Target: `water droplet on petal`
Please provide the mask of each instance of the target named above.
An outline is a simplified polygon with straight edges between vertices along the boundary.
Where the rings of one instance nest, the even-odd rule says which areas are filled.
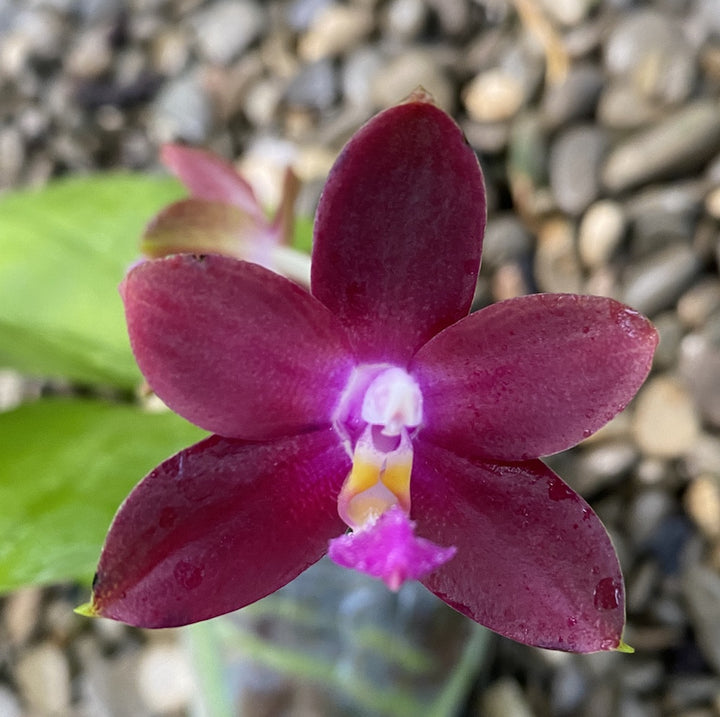
[[[575,498],[576,494],[558,478],[552,477],[548,479],[548,495],[551,500],[558,501]]]
[[[187,590],[192,590],[196,588],[202,583],[204,576],[204,568],[193,564],[187,561],[179,561],[174,568],[173,574],[176,581],[181,587]]]
[[[615,609],[620,605],[621,595],[621,585],[614,578],[608,577],[598,582],[594,591],[594,604],[597,610],[610,610]]]

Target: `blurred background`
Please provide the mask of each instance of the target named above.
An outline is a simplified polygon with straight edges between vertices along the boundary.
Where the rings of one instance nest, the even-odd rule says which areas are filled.
[[[614,540],[627,578],[629,642],[637,654],[567,655],[520,646],[473,626],[414,584],[391,596],[381,585],[323,562],[279,593],[240,614],[188,630],[145,632],[71,613],[88,595],[87,583],[15,589],[0,599],[0,717],[63,717],[417,715],[499,717],[711,717],[720,715],[720,102],[720,0],[186,0],[0,0],[0,227],[6,196],[62,178],[120,169],[159,174],[158,147],[172,140],[207,148],[236,163],[269,207],[277,203],[284,165],[291,164],[303,183],[296,211],[311,217],[327,172],[342,143],[367,119],[422,84],[461,125],[483,164],[489,196],[489,221],[475,307],[536,290],[612,295],[652,317],[662,337],[652,375],[628,410],[581,446],[547,461],[600,513]],[[58,389],[56,383],[0,369],[0,403],[5,411]],[[127,235],[130,256],[140,237]]]

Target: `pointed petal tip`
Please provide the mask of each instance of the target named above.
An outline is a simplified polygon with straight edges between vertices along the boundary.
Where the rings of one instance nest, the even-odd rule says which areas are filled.
[[[635,653],[635,649],[631,646],[626,643],[621,639],[618,645],[614,649],[614,651],[629,654]]]
[[[75,613],[82,616],[92,618],[99,617],[100,613],[98,612],[93,600],[91,599],[90,601],[76,607],[73,611]]]
[[[418,85],[400,104],[404,104],[416,102],[425,103],[436,105],[433,95],[425,89],[422,85]]]

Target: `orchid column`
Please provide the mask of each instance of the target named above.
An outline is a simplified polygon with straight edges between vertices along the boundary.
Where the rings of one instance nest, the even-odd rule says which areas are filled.
[[[383,112],[359,130],[340,155],[330,175],[317,212],[310,293],[259,266],[219,255],[176,255],[135,266],[121,286],[132,345],[140,367],[152,388],[172,409],[215,435],[165,461],[138,485],[120,509],[108,534],[87,612],[150,627],[167,627],[207,619],[247,605],[284,585],[327,552],[340,564],[380,577],[394,590],[406,579],[418,579],[455,609],[501,634],[529,644],[579,652],[623,648],[624,587],[615,551],[597,515],[538,458],[570,447],[600,428],[628,403],[648,373],[658,336],[645,317],[608,298],[568,295],[534,295],[503,302],[468,316],[478,271],[485,218],[484,186],[477,159],[453,121],[419,91],[403,104]]]

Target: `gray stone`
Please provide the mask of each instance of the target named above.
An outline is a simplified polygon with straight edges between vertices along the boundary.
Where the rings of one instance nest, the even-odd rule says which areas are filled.
[[[584,496],[591,496],[598,491],[611,485],[627,474],[638,460],[638,451],[631,441],[627,440],[609,441],[590,446],[582,452],[578,460],[576,472],[577,478],[573,483],[573,487]]]
[[[599,69],[593,64],[583,63],[571,67],[564,81],[558,84],[549,84],[546,89],[541,102],[540,109],[544,124],[550,130],[570,123],[574,121],[590,117],[595,109],[603,84],[603,76]]]
[[[602,176],[605,187],[612,192],[619,192],[644,182],[698,169],[704,165],[720,147],[720,106],[716,100],[699,100],[671,115],[652,128],[634,135],[614,148],[606,160]]]
[[[317,15],[326,8],[332,4],[332,0],[294,0],[289,6],[286,11],[286,17],[290,26],[295,30],[300,31],[308,29]]]
[[[371,8],[360,5],[349,5],[331,4],[319,11],[313,18],[311,25],[298,41],[298,53],[301,59],[309,63],[338,56],[356,48],[373,29],[374,23]]]
[[[611,33],[604,48],[604,65],[612,75],[623,75],[627,77],[638,94],[666,104],[678,104],[686,99],[693,88],[696,72],[695,55],[692,48],[678,28],[678,21],[653,9],[648,9],[629,14],[621,19]]]
[[[688,484],[683,497],[683,502],[687,513],[705,536],[715,542],[720,536],[720,475],[705,474],[693,478]]]
[[[629,507],[627,518],[627,531],[635,546],[635,551],[639,547],[645,547],[648,542],[657,531],[663,520],[673,511],[674,501],[665,489],[659,488],[648,488],[635,495]]]
[[[245,0],[224,0],[211,4],[194,18],[193,22],[198,50],[204,58],[213,63],[226,65],[241,54],[259,35],[265,25],[265,16],[261,4]]]
[[[679,370],[690,390],[704,419],[714,426],[720,427],[720,344],[714,341],[703,333],[694,333],[685,337],[680,345]]]
[[[632,248],[636,254],[644,253],[675,240],[685,241],[693,235],[698,216],[701,210],[704,191],[703,183],[696,180],[690,180],[646,188],[632,197],[625,205],[626,212],[633,229]]]
[[[570,27],[580,24],[587,16],[595,0],[541,0],[540,4],[550,16],[563,25]]]
[[[424,28],[428,14],[426,4],[421,0],[393,0],[384,14],[383,25],[386,33],[394,39],[406,42],[417,38]]]
[[[598,269],[607,264],[619,246],[624,236],[626,225],[626,215],[621,205],[615,201],[607,199],[598,201],[588,207],[583,216],[578,229],[578,249],[584,265],[591,269]]]
[[[71,700],[70,671],[66,656],[60,648],[48,642],[40,644],[22,655],[16,665],[15,675],[22,694],[28,705],[38,713],[43,715],[68,714]]]
[[[662,118],[663,114],[662,109],[653,103],[649,99],[638,94],[635,89],[622,79],[621,78],[609,81],[603,88],[598,99],[597,110],[597,117],[604,126],[616,130],[636,130]]]
[[[379,67],[372,80],[372,93],[373,103],[376,108],[385,108],[397,103],[409,95],[418,86],[424,87],[433,97],[438,106],[452,114],[455,108],[455,91],[439,61],[431,51],[419,47],[404,52],[389,60]]]
[[[326,110],[333,105],[337,97],[337,79],[332,63],[328,60],[322,60],[305,66],[293,79],[288,86],[285,98],[287,103],[292,106],[317,110]]]
[[[555,292],[580,293],[582,286],[582,274],[575,248],[574,228],[571,222],[562,218],[553,218],[545,221],[538,230],[537,245],[535,260],[535,277],[540,291]]]
[[[0,189],[11,187],[17,183],[21,175],[25,158],[25,149],[23,139],[20,130],[16,127],[9,126],[0,128]]]
[[[549,173],[550,183],[557,205],[565,212],[574,216],[581,214],[598,196],[600,191],[599,170],[607,148],[608,142],[603,130],[593,125],[583,125],[570,128],[561,132],[550,148]]]
[[[653,322],[659,335],[660,339],[653,358],[653,366],[658,370],[674,368],[677,362],[680,345],[684,332],[682,325],[679,320],[676,312],[672,311],[668,311],[653,317]]]
[[[532,238],[522,222],[513,214],[495,214],[489,218],[484,236],[482,257],[483,265],[495,269],[503,264],[528,255],[532,247]]]
[[[385,61],[383,57],[376,49],[364,47],[352,52],[343,64],[341,71],[341,81],[344,100],[371,113],[373,106],[373,99],[372,95],[373,79],[382,69]]]
[[[701,329],[713,316],[717,316],[720,311],[720,281],[716,278],[708,278],[699,281],[684,293],[678,301],[677,309],[680,320],[688,327],[694,329]]]
[[[650,380],[642,387],[634,404],[633,433],[638,445],[645,455],[663,458],[675,458],[690,452],[699,436],[700,426],[693,400],[685,386],[675,379],[666,375],[659,375]]]
[[[196,690],[196,686],[188,656],[179,644],[160,643],[152,645],[144,651],[138,665],[138,687],[140,695],[151,712],[156,713],[174,713],[187,709]]]
[[[207,96],[204,91],[197,72],[179,77],[165,85],[153,104],[150,125],[157,140],[161,142],[168,142],[180,139],[192,143],[201,144],[206,140],[212,124],[212,110]]]
[[[3,717],[22,717],[23,712],[16,696],[6,686],[0,686],[0,714]]]
[[[715,671],[720,673],[720,574],[700,564],[693,564],[684,572],[682,585],[683,593],[698,644],[705,658]]]
[[[623,301],[643,313],[651,315],[672,307],[682,293],[690,284],[701,268],[700,260],[689,246],[681,244],[674,244],[641,259],[627,270],[624,277],[625,288],[623,294]]]
[[[481,708],[479,713],[487,717],[533,717],[533,712],[519,684],[513,678],[504,677],[491,684],[484,692],[481,697]]]

